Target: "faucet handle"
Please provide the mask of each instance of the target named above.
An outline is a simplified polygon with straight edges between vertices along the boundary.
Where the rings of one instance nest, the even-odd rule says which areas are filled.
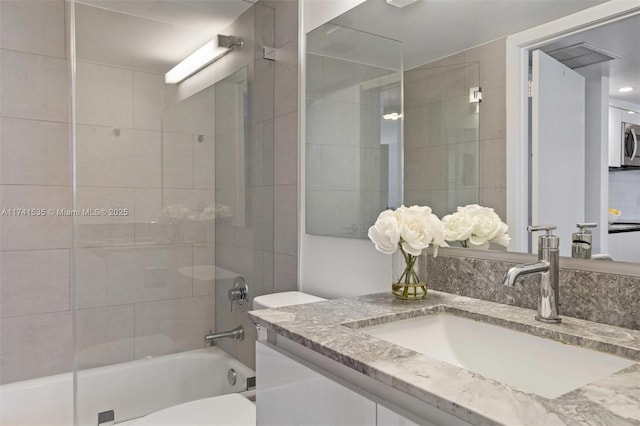
[[[527,227],[527,231],[529,232],[540,231],[546,231],[546,236],[551,236],[553,230],[557,229],[557,227],[558,226],[550,224],[552,225],[531,225]]]
[[[586,228],[595,228],[599,225],[596,223],[577,223],[576,226],[578,227],[579,231],[579,232],[583,232],[585,229]],[[587,232],[589,232],[588,230]]]
[[[556,225],[539,225],[531,226],[526,227],[529,232],[540,231],[546,231],[546,234],[538,237],[538,247],[539,257],[543,250],[552,249],[557,250],[559,247],[559,237],[554,235],[553,235],[552,231],[558,228]]]

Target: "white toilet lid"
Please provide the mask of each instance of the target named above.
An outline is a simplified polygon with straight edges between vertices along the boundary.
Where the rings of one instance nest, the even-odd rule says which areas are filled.
[[[256,426],[256,405],[241,395],[236,393],[202,399],[174,406],[148,415],[130,423],[131,426],[251,426]]]

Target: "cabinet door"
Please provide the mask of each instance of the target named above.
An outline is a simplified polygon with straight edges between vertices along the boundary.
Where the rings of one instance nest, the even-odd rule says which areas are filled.
[[[622,124],[622,110],[613,107],[609,107],[609,118],[608,122],[609,130],[608,128],[609,136],[609,167],[620,167],[621,163]]]
[[[307,425],[330,425],[335,426],[376,425],[376,403],[341,385],[299,362],[284,355],[262,342],[256,342],[256,374],[257,378],[256,397],[256,426]]]

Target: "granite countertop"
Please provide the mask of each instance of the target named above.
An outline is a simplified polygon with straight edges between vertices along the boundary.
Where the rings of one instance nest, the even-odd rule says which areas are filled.
[[[379,381],[473,424],[495,425],[640,425],[640,331],[611,326],[563,316],[562,324],[544,324],[533,319],[535,312],[531,310],[430,290],[426,300],[415,302],[397,302],[390,293],[385,293],[249,312],[251,321]],[[554,399],[547,399],[537,395],[520,391],[502,383],[363,333],[357,328],[441,311],[450,311],[458,315],[552,339],[622,356],[637,362],[629,367],[607,377],[583,386]]]

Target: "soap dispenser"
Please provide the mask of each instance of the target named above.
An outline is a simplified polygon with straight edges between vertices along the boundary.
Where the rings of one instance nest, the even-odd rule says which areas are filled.
[[[577,223],[578,231],[572,234],[572,258],[579,258],[590,259],[592,251],[592,232],[585,228],[593,228],[597,227],[597,223]]]

